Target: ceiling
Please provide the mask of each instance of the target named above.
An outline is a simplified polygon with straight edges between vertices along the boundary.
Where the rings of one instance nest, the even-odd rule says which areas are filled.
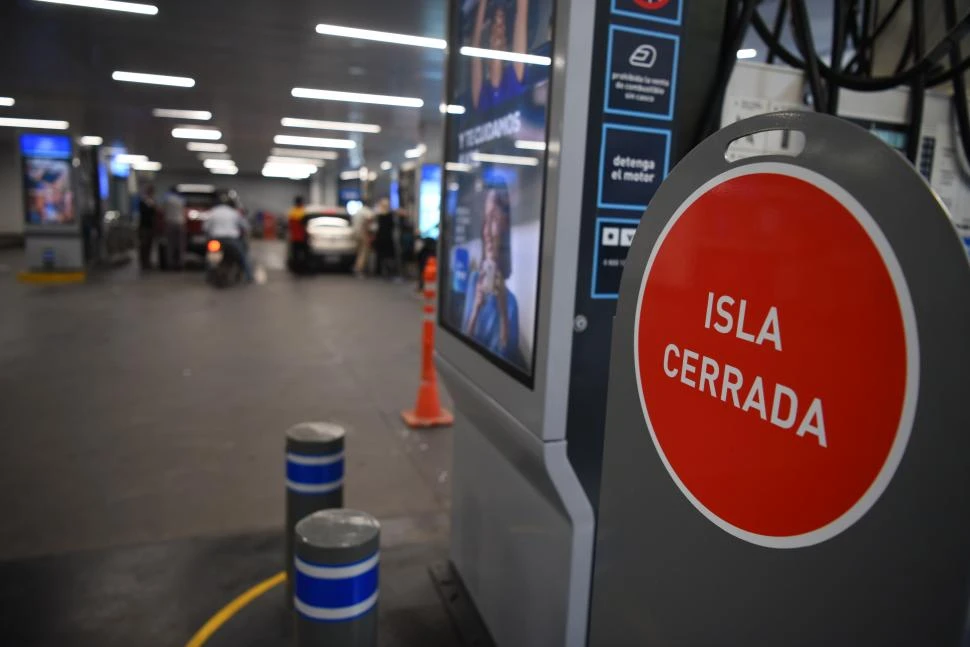
[[[0,116],[69,120],[73,134],[102,136],[106,143],[123,142],[131,153],[147,155],[170,170],[201,171],[201,162],[170,134],[172,128],[183,123],[218,127],[242,173],[259,173],[277,134],[346,138],[346,133],[280,127],[282,117],[373,123],[382,126],[381,134],[361,134],[363,162],[375,168],[384,160],[400,163],[406,150],[422,142],[422,133],[437,133],[442,121],[438,108],[443,94],[444,52],[437,50],[317,35],[314,26],[321,23],[444,38],[448,0],[140,0],[158,5],[158,16],[146,16],[42,3],[31,0],[0,0],[0,96],[15,97],[15,107],[0,107]],[[402,108],[291,98],[292,87],[303,87],[418,97],[425,101],[424,108]],[[114,69],[192,77],[197,83],[192,89],[115,82],[110,78]],[[207,110],[215,115],[211,122],[190,122],[152,117],[152,108]],[[336,165],[350,166],[346,153]]]

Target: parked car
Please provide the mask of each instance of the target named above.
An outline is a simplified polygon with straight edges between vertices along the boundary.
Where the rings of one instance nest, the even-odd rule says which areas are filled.
[[[358,247],[358,237],[354,229],[351,217],[344,208],[315,205],[305,207],[305,224],[307,236],[306,259],[289,259],[289,267],[298,271],[334,266],[349,271],[353,267]]]

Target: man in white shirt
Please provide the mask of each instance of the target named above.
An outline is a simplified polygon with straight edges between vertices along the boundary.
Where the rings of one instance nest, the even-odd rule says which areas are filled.
[[[228,195],[220,193],[217,199],[218,204],[207,212],[205,227],[206,234],[211,239],[218,239],[224,246],[232,247],[240,259],[247,282],[253,282],[253,274],[249,258],[245,239],[249,232],[249,224],[239,211],[232,206],[232,202]]]
[[[181,268],[183,255],[185,228],[184,220],[185,216],[185,201],[178,192],[174,185],[163,197],[162,206],[164,215],[166,256],[165,261],[165,267],[172,270],[177,270]]]

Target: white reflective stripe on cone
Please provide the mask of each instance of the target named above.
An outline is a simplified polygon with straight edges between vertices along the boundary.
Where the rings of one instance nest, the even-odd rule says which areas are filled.
[[[287,461],[301,465],[326,465],[335,463],[344,459],[344,453],[340,452],[336,454],[322,455],[317,456],[313,455],[304,455],[288,453],[286,455]]]
[[[294,561],[296,570],[303,574],[316,579],[346,579],[358,576],[371,570],[378,564],[380,555],[378,551],[371,557],[361,562],[344,566],[322,566],[309,564],[305,562],[297,556]]]
[[[340,480],[321,484],[302,484],[286,479],[286,485],[288,489],[297,492],[311,494],[320,494],[334,491],[342,487],[343,479]]]
[[[328,608],[316,607],[305,604],[298,598],[294,598],[294,606],[300,614],[313,619],[331,621],[349,620],[364,614],[372,608],[376,603],[378,598],[379,592],[375,592],[371,597],[355,605],[341,608]]]

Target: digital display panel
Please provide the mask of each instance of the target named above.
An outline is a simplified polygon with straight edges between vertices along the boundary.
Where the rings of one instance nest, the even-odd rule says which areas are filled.
[[[439,233],[441,194],[441,166],[436,164],[427,164],[422,167],[419,189],[418,220],[419,237],[424,238],[439,238]]]
[[[71,226],[77,223],[77,211],[72,179],[72,149],[70,136],[26,133],[20,136],[24,189],[24,212],[25,224],[29,226]]]
[[[526,385],[533,385],[547,130],[554,0],[458,0],[453,4],[451,42],[458,43],[449,70],[445,184],[442,189],[442,280],[440,318],[441,324]]]

